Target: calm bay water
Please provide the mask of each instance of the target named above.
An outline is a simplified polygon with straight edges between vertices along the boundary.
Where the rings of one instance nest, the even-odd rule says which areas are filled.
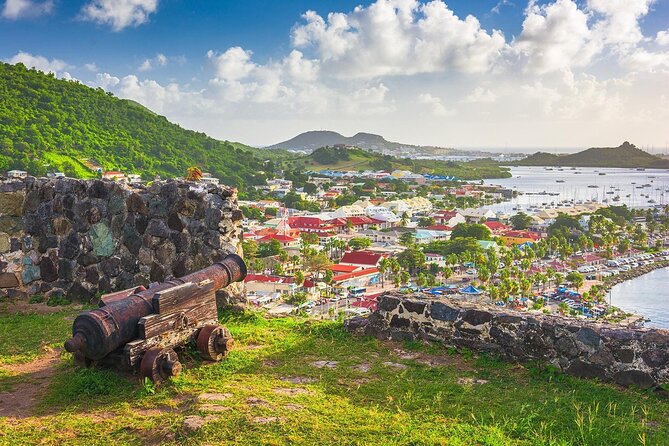
[[[669,294],[667,290],[669,287],[669,268],[662,268],[631,280],[614,286],[611,291],[611,304],[631,313],[642,315],[651,321],[647,322],[643,326],[669,329]]]
[[[513,178],[486,180],[486,184],[495,184],[514,189],[524,193],[511,201],[489,207],[494,211],[510,212],[515,208],[526,211],[531,206],[555,206],[564,200],[585,201],[593,200],[610,204],[626,204],[631,207],[648,207],[669,204],[669,169],[647,169],[643,171],[632,169],[592,168],[565,168],[523,167],[510,168]],[[541,192],[552,193],[556,195],[534,195]],[[617,197],[619,201],[612,201]]]

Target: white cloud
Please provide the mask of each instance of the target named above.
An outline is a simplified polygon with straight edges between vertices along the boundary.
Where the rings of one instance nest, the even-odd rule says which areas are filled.
[[[98,73],[96,76],[96,81],[92,85],[101,87],[106,90],[108,90],[114,87],[120,83],[120,79],[107,73]]]
[[[669,45],[669,29],[667,30],[660,31],[656,34],[655,41],[656,43],[660,45],[665,46]]]
[[[455,110],[448,110],[443,104],[440,98],[436,97],[429,93],[420,93],[417,99],[420,104],[425,104],[433,115],[438,116],[451,116],[455,115]]]
[[[601,20],[597,22],[594,28],[595,32],[600,33],[600,37],[604,43],[616,45],[633,45],[643,40],[643,35],[639,26],[639,19],[647,14],[650,6],[656,0],[588,0],[587,5],[590,10],[603,16]]]
[[[84,68],[89,71],[95,73],[97,73],[99,70],[96,64],[94,63],[86,63],[85,65],[84,63]]]
[[[58,76],[64,74],[64,70],[71,68],[68,64],[61,60],[55,59],[50,60],[45,57],[31,54],[26,52],[21,51],[6,61],[11,64],[23,63],[27,68],[33,68],[48,73],[52,73]]]
[[[114,31],[120,31],[129,26],[137,26],[147,22],[150,15],[156,11],[158,6],[158,0],[92,0],[82,8],[80,15],[82,19],[101,24],[110,25]]]
[[[163,54],[162,53],[158,53],[155,59],[159,66],[166,66],[168,62],[168,58]]]
[[[138,71],[143,72],[151,70],[152,68],[151,60],[146,58],[138,68]]]
[[[2,17],[12,20],[37,17],[43,15],[51,13],[53,10],[54,4],[53,0],[36,1],[30,0],[6,0],[2,12]]]
[[[491,103],[497,101],[497,95],[490,90],[479,86],[474,89],[464,100],[465,103]]]
[[[462,20],[440,0],[435,0],[425,4],[412,0],[380,0],[366,7],[359,6],[349,13],[329,13],[326,20],[311,10],[303,15],[304,23],[293,28],[292,40],[296,47],[315,51],[325,70],[341,78],[367,78],[392,75],[410,75],[418,73],[435,73],[453,70],[464,72],[484,72],[492,68],[505,46],[505,39],[499,30],[489,33],[482,29],[477,19],[471,15]]]
[[[501,10],[504,6],[514,6],[516,5],[509,0],[500,0],[491,10],[490,12],[495,14],[499,14]]]
[[[251,60],[251,52],[247,51],[240,47],[231,47],[222,54],[218,54],[211,50],[206,54],[214,65],[217,77],[226,81],[234,81],[242,79],[248,76],[257,66]]]
[[[541,6],[536,5],[534,0],[530,0],[522,27],[522,32],[513,43],[513,49],[527,59],[526,69],[539,75],[572,67],[586,66],[601,49],[601,43],[594,39],[588,24],[588,16],[584,11],[580,10],[573,0],[560,0]]]

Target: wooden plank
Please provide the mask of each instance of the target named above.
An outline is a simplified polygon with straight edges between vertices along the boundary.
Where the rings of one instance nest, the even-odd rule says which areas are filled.
[[[101,297],[99,307],[110,304],[112,302],[126,298],[134,293],[139,287],[134,287],[124,290],[113,293],[106,294]]]
[[[160,314],[153,314],[140,319],[138,325],[139,337],[142,339],[147,339],[166,332],[178,330],[183,328],[181,323],[184,316],[187,322],[187,327],[197,325],[202,319],[215,319],[217,315],[217,310],[214,293],[210,292],[198,299],[185,300],[180,307],[173,312]]]
[[[173,312],[179,310],[185,306],[187,309],[189,300],[199,300],[209,292],[214,291],[214,283],[210,279],[196,284],[189,282],[184,284],[175,286],[157,293],[153,296],[152,301],[155,313],[160,314]]]
[[[129,366],[135,368],[139,367],[143,355],[148,349],[156,347],[165,348],[176,348],[190,341],[197,333],[200,328],[206,325],[217,325],[219,320],[215,317],[210,319],[200,319],[197,324],[186,329],[177,331],[171,331],[146,339],[139,339],[126,344],[123,350],[126,360]]]

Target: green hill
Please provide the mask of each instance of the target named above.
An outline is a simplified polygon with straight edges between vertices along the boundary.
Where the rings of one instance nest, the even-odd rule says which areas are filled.
[[[269,170],[262,151],[241,144],[215,140],[202,133],[184,129],[133,101],[119,99],[101,89],[93,89],[76,82],[62,80],[35,70],[28,70],[22,64],[12,65],[0,63],[0,170],[23,169],[34,175],[43,175],[49,170],[65,171],[69,176],[88,177],[95,175],[86,165],[87,160],[108,170],[120,170],[130,173],[138,173],[148,179],[157,174],[168,177],[184,175],[187,167],[197,166],[219,178],[222,182],[242,188],[247,185],[263,183],[266,176],[262,171]]]
[[[628,168],[669,168],[669,160],[663,159],[646,152],[625,141],[621,146],[613,148],[591,148],[577,153],[566,155],[558,155],[542,152],[538,152],[522,160],[513,162],[514,165],[533,166],[557,166],[580,167],[605,167]]]
[[[416,173],[454,176],[460,179],[469,180],[476,180],[486,178],[503,178],[512,176],[507,169],[488,159],[478,160],[464,163],[460,162],[404,158],[400,158],[389,155],[384,155],[358,148],[342,147],[322,147],[305,156],[297,156],[289,162],[306,170],[317,171],[326,169],[351,171],[372,170],[407,170]]]

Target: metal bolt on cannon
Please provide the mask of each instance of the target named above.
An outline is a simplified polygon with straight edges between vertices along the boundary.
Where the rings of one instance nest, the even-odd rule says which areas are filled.
[[[209,267],[180,278],[161,283],[150,284],[149,288],[139,287],[102,296],[99,308],[81,313],[73,323],[72,338],[65,342],[65,349],[74,354],[75,362],[86,367],[96,364],[110,365],[122,369],[139,371],[141,378],[149,378],[157,384],[180,373],[182,366],[174,349],[191,342],[196,346],[202,358],[211,361],[219,361],[233,348],[234,341],[228,329],[218,324],[215,291],[232,283],[242,281],[247,273],[243,259],[235,254],[231,254]]]

